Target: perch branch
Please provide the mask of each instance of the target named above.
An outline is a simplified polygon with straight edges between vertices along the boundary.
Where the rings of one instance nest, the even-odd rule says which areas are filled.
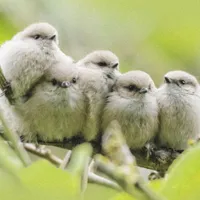
[[[132,154],[134,155],[138,166],[141,167],[149,169],[154,170],[161,172],[165,172],[171,164],[175,158],[179,155],[179,153],[166,149],[161,149],[163,148],[153,150],[149,156],[148,150],[147,152],[145,148],[144,148],[140,150],[131,150]],[[45,142],[40,140],[39,139],[38,144],[50,146],[54,146],[66,149],[71,149],[82,142],[83,142],[83,140],[79,141],[78,139],[73,139],[69,140],[66,140],[61,142],[53,141],[45,141]],[[101,153],[101,142],[92,142],[92,145],[94,150],[94,154]]]
[[[2,95],[6,94],[5,95],[10,103],[12,104],[14,100],[13,98],[13,94],[12,89],[9,82],[8,83],[6,79],[5,78],[5,77],[2,72],[1,65],[0,68],[0,88],[2,92],[1,96]]]
[[[106,186],[116,190],[122,191],[122,188],[116,183],[108,179],[104,178],[100,176],[90,172],[89,175],[89,182],[92,183],[96,183],[100,185]]]
[[[56,156],[52,154],[50,150],[48,149],[43,149],[40,147],[38,147],[34,144],[29,143],[25,143],[24,146],[27,151],[39,157],[43,158],[47,160],[53,164],[58,167],[62,165],[64,163],[65,158],[69,156],[68,151],[67,153],[64,159],[64,160],[63,160]],[[91,183],[95,183],[97,184],[106,186],[116,190],[121,190],[121,189],[118,184],[114,182],[100,176],[99,176],[92,172],[89,172],[88,177],[88,181]]]
[[[138,166],[154,170],[161,172],[165,172],[171,164],[178,154],[169,150],[164,149],[160,149],[153,151],[151,155],[149,156],[147,151],[144,149],[140,150],[132,150],[133,155],[134,155],[137,162]],[[62,142],[53,141],[45,142],[40,140],[39,139],[38,144],[49,145],[58,147],[66,149],[71,149],[80,143],[87,142],[82,139],[78,138],[74,138],[76,139],[65,140]],[[9,102],[13,102],[12,94],[12,90],[9,84],[6,80],[2,72],[1,67],[0,69],[0,87],[3,92],[9,101]],[[99,153],[101,153],[101,145],[100,147],[101,142],[93,142],[92,145],[93,146],[94,154]]]
[[[53,164],[57,166],[57,167],[61,165],[59,164],[62,164],[63,161],[61,161],[63,160],[59,158],[52,154],[50,149],[42,148],[43,147],[38,147],[34,144],[26,143],[24,143],[24,148],[29,152],[40,157],[45,159],[49,161]]]
[[[68,151],[67,152],[62,162],[59,167],[62,169],[65,169],[69,161],[71,155],[71,151],[70,150]]]
[[[24,166],[29,166],[31,163],[31,161],[28,154],[25,150],[22,143],[21,144],[20,139],[15,131],[9,127],[9,124],[7,118],[7,114],[12,112],[10,107],[8,106],[7,106],[6,110],[6,114],[5,111],[4,113],[5,107],[1,109],[0,115],[0,119],[4,127],[5,132],[4,133],[4,137],[5,135],[6,139],[10,141],[12,146],[15,150],[17,154],[21,160],[23,162]]]
[[[109,125],[106,129],[102,138],[102,147],[103,151],[107,157],[100,155],[95,156],[95,162],[97,169],[109,176],[113,179],[128,193],[132,195],[137,199],[154,200],[159,200],[164,199],[156,193],[151,190],[144,182],[138,170],[136,163],[135,157],[131,153],[128,147],[121,131],[121,128],[118,122],[114,120]]]
[[[6,138],[11,142],[13,147],[16,151],[19,157],[22,161],[25,167],[31,164],[31,161],[28,155],[20,141],[16,132],[9,127],[9,124],[7,119],[7,115],[11,113],[12,113],[12,111],[9,105],[4,105],[3,109],[2,107],[1,109],[0,118],[2,123],[4,127],[5,133],[4,133]],[[12,90],[9,83],[6,80],[2,72],[1,65],[0,67],[0,88],[2,92],[1,96],[2,95],[6,94],[5,95],[9,101],[11,104],[13,100],[12,95]],[[6,109],[6,113],[4,112]]]

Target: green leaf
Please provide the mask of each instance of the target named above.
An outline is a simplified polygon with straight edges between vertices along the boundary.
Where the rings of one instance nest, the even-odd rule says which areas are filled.
[[[148,185],[151,189],[155,191],[159,191],[163,183],[163,179],[156,179],[158,180],[153,180],[148,182]]]
[[[118,194],[109,200],[137,200],[128,194],[124,192],[122,192]]]
[[[7,170],[9,172],[14,174],[18,172],[19,170],[23,168],[23,164],[16,153],[15,152],[9,145],[9,144],[0,137],[0,167]]]
[[[15,27],[11,22],[11,20],[9,20],[5,15],[4,16],[2,12],[0,12],[0,21],[1,27],[0,42],[1,43],[5,42],[6,40],[10,40],[15,33],[17,31]]]
[[[43,160],[40,160],[31,165],[31,166],[21,170],[19,176],[22,182],[33,196],[36,199],[40,198],[42,199],[46,198],[51,199],[57,199],[61,200],[61,199],[65,200],[69,198],[69,199],[77,197],[79,190],[79,179],[78,177],[73,175],[66,171],[64,171],[54,166],[47,161]]]
[[[88,184],[87,190],[86,190],[84,195],[84,199],[89,200],[93,200],[93,199],[97,200],[101,200],[103,199],[105,200],[110,199],[114,200],[115,199],[119,199],[117,198],[121,199],[118,197],[121,197],[126,194],[130,197],[127,193],[123,193],[110,188],[107,188],[107,187],[95,184]],[[121,195],[122,194],[124,195]]]
[[[185,151],[181,156],[176,159],[170,167],[167,174],[166,173],[166,178],[162,181],[160,192],[166,197],[171,200],[195,200],[200,199],[200,192],[199,188],[200,184],[200,144],[197,144]]]

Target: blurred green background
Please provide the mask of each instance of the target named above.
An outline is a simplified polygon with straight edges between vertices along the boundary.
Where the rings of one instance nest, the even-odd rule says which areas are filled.
[[[123,72],[134,69],[138,69],[143,70],[149,73],[158,85],[162,82],[163,75],[169,70],[178,69],[185,70],[193,74],[198,78],[200,65],[200,1],[196,0],[170,0],[166,1],[156,0],[69,0],[16,0],[0,0],[0,43],[10,39],[15,33],[31,23],[41,21],[45,21],[51,23],[58,29],[60,38],[60,45],[63,51],[77,60],[93,50],[102,49],[108,49],[112,51],[119,57],[120,61],[121,71]]]

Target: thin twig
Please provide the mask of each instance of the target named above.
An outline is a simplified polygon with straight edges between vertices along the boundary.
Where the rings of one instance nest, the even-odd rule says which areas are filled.
[[[0,65],[0,87],[2,91],[4,90],[6,85],[7,85],[7,81],[4,75],[3,74],[1,67]]]
[[[89,170],[90,172],[94,172],[94,168],[95,164],[94,166],[94,162],[93,158],[90,162],[89,166]]]
[[[65,169],[69,161],[71,154],[71,152],[72,151],[68,150],[62,162],[59,167],[62,169]]]
[[[25,167],[31,164],[31,161],[27,153],[24,149],[23,145],[21,143],[16,131],[12,130],[9,126],[9,124],[6,117],[9,113],[11,116],[12,111],[11,110],[10,105],[6,104],[5,103],[4,108],[0,109],[3,111],[0,114],[0,118],[4,128],[5,132],[5,137],[11,142],[13,147],[16,151],[19,157],[22,161]],[[2,94],[6,94],[5,95],[8,100],[11,104],[13,101],[12,95],[13,96],[12,90],[9,83],[7,81],[2,71],[1,66],[0,67],[0,88],[2,92]],[[4,112],[6,109],[6,115],[5,112]]]
[[[1,96],[2,95],[6,94],[5,95],[10,103],[13,104],[13,102],[14,102],[12,89],[9,82],[8,83],[4,75],[3,74],[1,67],[0,65],[0,88],[2,92]]]
[[[11,142],[11,144],[15,150],[22,162],[23,162],[24,166],[29,166],[31,163],[31,159],[30,159],[28,154],[25,150],[22,143],[21,143],[19,138],[17,134],[14,130],[10,128],[8,121],[6,117],[9,113],[11,115],[12,112],[10,106],[5,104],[4,107],[3,109],[2,107],[0,114],[0,118],[4,128],[4,134],[7,139]],[[4,112],[6,109],[6,113]]]
[[[147,152],[145,148],[137,150],[131,150],[132,154],[134,155],[138,166],[141,167],[149,169],[154,170],[161,172],[163,172],[167,171],[167,170],[173,161],[180,153],[174,152],[173,153],[170,149],[156,148],[158,149],[152,151],[150,156],[148,156],[149,153]],[[71,149],[82,142],[85,142],[83,141],[80,142],[76,140],[64,141],[43,141],[41,140],[37,142],[39,143],[37,144],[54,146],[66,149]],[[101,153],[101,145],[100,141],[99,143],[94,142],[93,148],[94,150],[93,154]],[[160,151],[165,152],[165,154],[164,159],[162,155],[163,153],[160,154]]]
[[[62,159],[61,159],[56,156],[52,154],[50,149],[38,148],[35,144],[25,143],[24,144],[25,149],[31,153],[40,157],[44,158],[49,161],[53,164],[57,166],[61,166],[59,165],[63,162]]]
[[[37,151],[37,147],[33,144],[28,143],[24,143],[24,146],[27,151],[39,157],[43,158],[47,160],[58,167],[59,165],[60,167],[63,162],[63,160],[58,157],[54,155],[47,149],[45,150],[49,152],[48,153],[47,155],[46,152],[38,150]],[[90,183],[94,183],[102,185],[109,187],[113,189],[120,190],[120,188],[118,184],[112,181],[105,178],[99,176],[91,172],[89,172],[88,176],[88,180]],[[49,155],[50,154],[52,155]]]
[[[160,200],[164,198],[160,197],[144,184],[144,182],[141,177],[136,164],[136,159],[131,153],[123,135],[121,131],[121,127],[117,121],[112,121],[108,126],[104,133],[102,141],[102,148],[105,155],[109,157],[107,158],[101,155],[97,155],[95,158],[97,169],[114,179],[126,192],[130,194],[139,199],[141,198],[147,200]]]
[[[87,157],[85,163],[85,164],[82,175],[81,188],[82,194],[84,194],[85,190],[86,192],[88,182],[89,174],[89,167],[90,157]]]
[[[5,141],[1,136],[0,138],[0,167],[1,169],[5,169],[8,172],[13,175],[15,174],[16,175],[19,170],[24,168],[24,164],[23,163],[19,157],[9,143]]]
[[[122,191],[122,188],[116,183],[108,179],[102,177],[91,172],[90,172],[88,177],[91,184],[92,183],[96,183],[100,185],[106,186],[119,191]]]

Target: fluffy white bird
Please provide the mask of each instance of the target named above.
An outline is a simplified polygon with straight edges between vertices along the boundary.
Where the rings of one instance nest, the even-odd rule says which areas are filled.
[[[116,78],[120,75],[119,68],[119,60],[117,56],[113,53],[111,51],[105,50],[98,50],[90,53],[76,63],[77,66],[89,68],[97,70],[101,70],[104,75],[108,85],[109,85],[110,89],[116,80]]]
[[[41,139],[45,141],[58,140],[62,140],[65,138],[70,138],[74,136],[79,135],[85,123],[86,111],[86,107],[85,98],[82,92],[79,88],[78,82],[78,74],[74,67],[66,70],[65,66],[60,65],[53,69],[48,70],[45,74],[41,80],[31,91],[30,98],[22,104],[15,105],[15,112],[22,118],[26,125],[25,130],[20,130],[21,133],[26,136],[25,138],[29,140],[33,140],[37,135]]]
[[[96,138],[100,130],[100,121],[103,108],[105,104],[106,96],[108,93],[108,88],[105,83],[101,73],[98,71],[89,69],[72,67],[66,70],[65,66],[60,65],[46,71],[43,77],[31,91],[30,97],[24,100],[24,102],[15,106],[15,112],[22,118],[26,125],[24,130],[21,128],[19,132],[25,133],[27,140],[33,140],[37,136],[45,141],[69,139],[75,136],[79,136],[88,141]]]
[[[196,78],[192,75],[186,72],[182,71],[172,71],[167,73],[164,77],[164,84],[158,89],[157,96],[160,112],[160,129],[158,137],[159,139],[159,145],[179,150],[183,150],[188,147],[188,139],[198,139],[200,132],[200,89],[199,84]]]
[[[17,126],[17,131],[20,135],[24,134],[32,137],[39,133],[39,134],[43,135],[42,122],[44,122],[43,126],[48,126],[45,124],[52,123],[50,119],[53,115],[55,120],[56,113],[57,115],[54,105],[58,105],[59,110],[59,102],[67,101],[63,98],[66,96],[64,93],[59,96],[61,87],[65,91],[68,86],[67,82],[71,77],[71,72],[70,68],[73,68],[72,59],[64,54],[58,47],[58,38],[56,29],[47,23],[35,23],[37,24],[32,24],[17,34],[9,41],[3,44],[0,50],[0,65],[3,73],[6,79],[10,84],[14,95],[15,105],[13,106],[16,118],[24,118]],[[49,87],[54,83],[58,89],[53,93],[56,87]],[[52,105],[48,106],[48,101],[52,101]],[[1,104],[6,104],[2,97]],[[45,128],[46,132],[43,134],[48,134],[48,128]],[[71,104],[74,105],[73,98],[72,96]],[[41,119],[44,115],[47,121]],[[40,114],[40,108],[44,112]],[[34,119],[34,117],[38,117],[38,119]],[[38,122],[38,126],[34,125]],[[51,131],[49,134],[51,139]],[[45,115],[45,112],[50,114]],[[62,112],[60,114],[62,118]]]
[[[135,149],[141,148],[149,141],[154,137],[158,129],[158,107],[155,95],[156,88],[153,81],[150,76],[146,73],[142,71],[130,71],[123,74],[117,79],[115,86],[114,84],[113,92],[109,94],[106,105],[104,110],[102,127],[104,131],[112,120],[117,120],[121,127],[123,133],[130,148]]]
[[[16,115],[22,120],[17,127],[17,132],[21,135],[25,135],[25,139],[32,140],[37,136],[44,141],[49,140],[61,140],[75,136],[81,136],[88,141],[94,139],[99,132],[100,128],[100,121],[101,115],[108,91],[108,88],[104,74],[99,70],[92,69],[81,67],[74,67],[71,59],[64,55],[58,47],[57,34],[56,30],[50,25],[45,23],[32,24],[23,31],[19,33],[10,41],[4,44],[0,56],[0,61],[4,75],[10,83],[14,93],[14,97],[17,102],[13,107]]]
[[[32,87],[35,83],[41,79],[45,71],[49,68],[62,60],[63,62],[71,64],[71,60],[66,57],[60,50],[58,47],[58,35],[56,29],[48,23],[36,23],[29,26],[22,31],[16,34],[10,41],[6,42],[1,46],[0,53],[0,65],[4,75],[7,80],[10,84],[15,98],[16,99],[26,94]]]
[[[110,90],[110,89],[104,76],[101,72],[102,71],[86,68],[80,68],[82,67],[78,68],[79,76],[79,84],[80,90],[84,92],[82,93],[85,95],[87,107],[85,124],[83,128],[84,138],[89,141],[90,140],[95,139],[95,138],[98,134],[99,133],[101,128],[102,112],[106,102],[106,98]]]

